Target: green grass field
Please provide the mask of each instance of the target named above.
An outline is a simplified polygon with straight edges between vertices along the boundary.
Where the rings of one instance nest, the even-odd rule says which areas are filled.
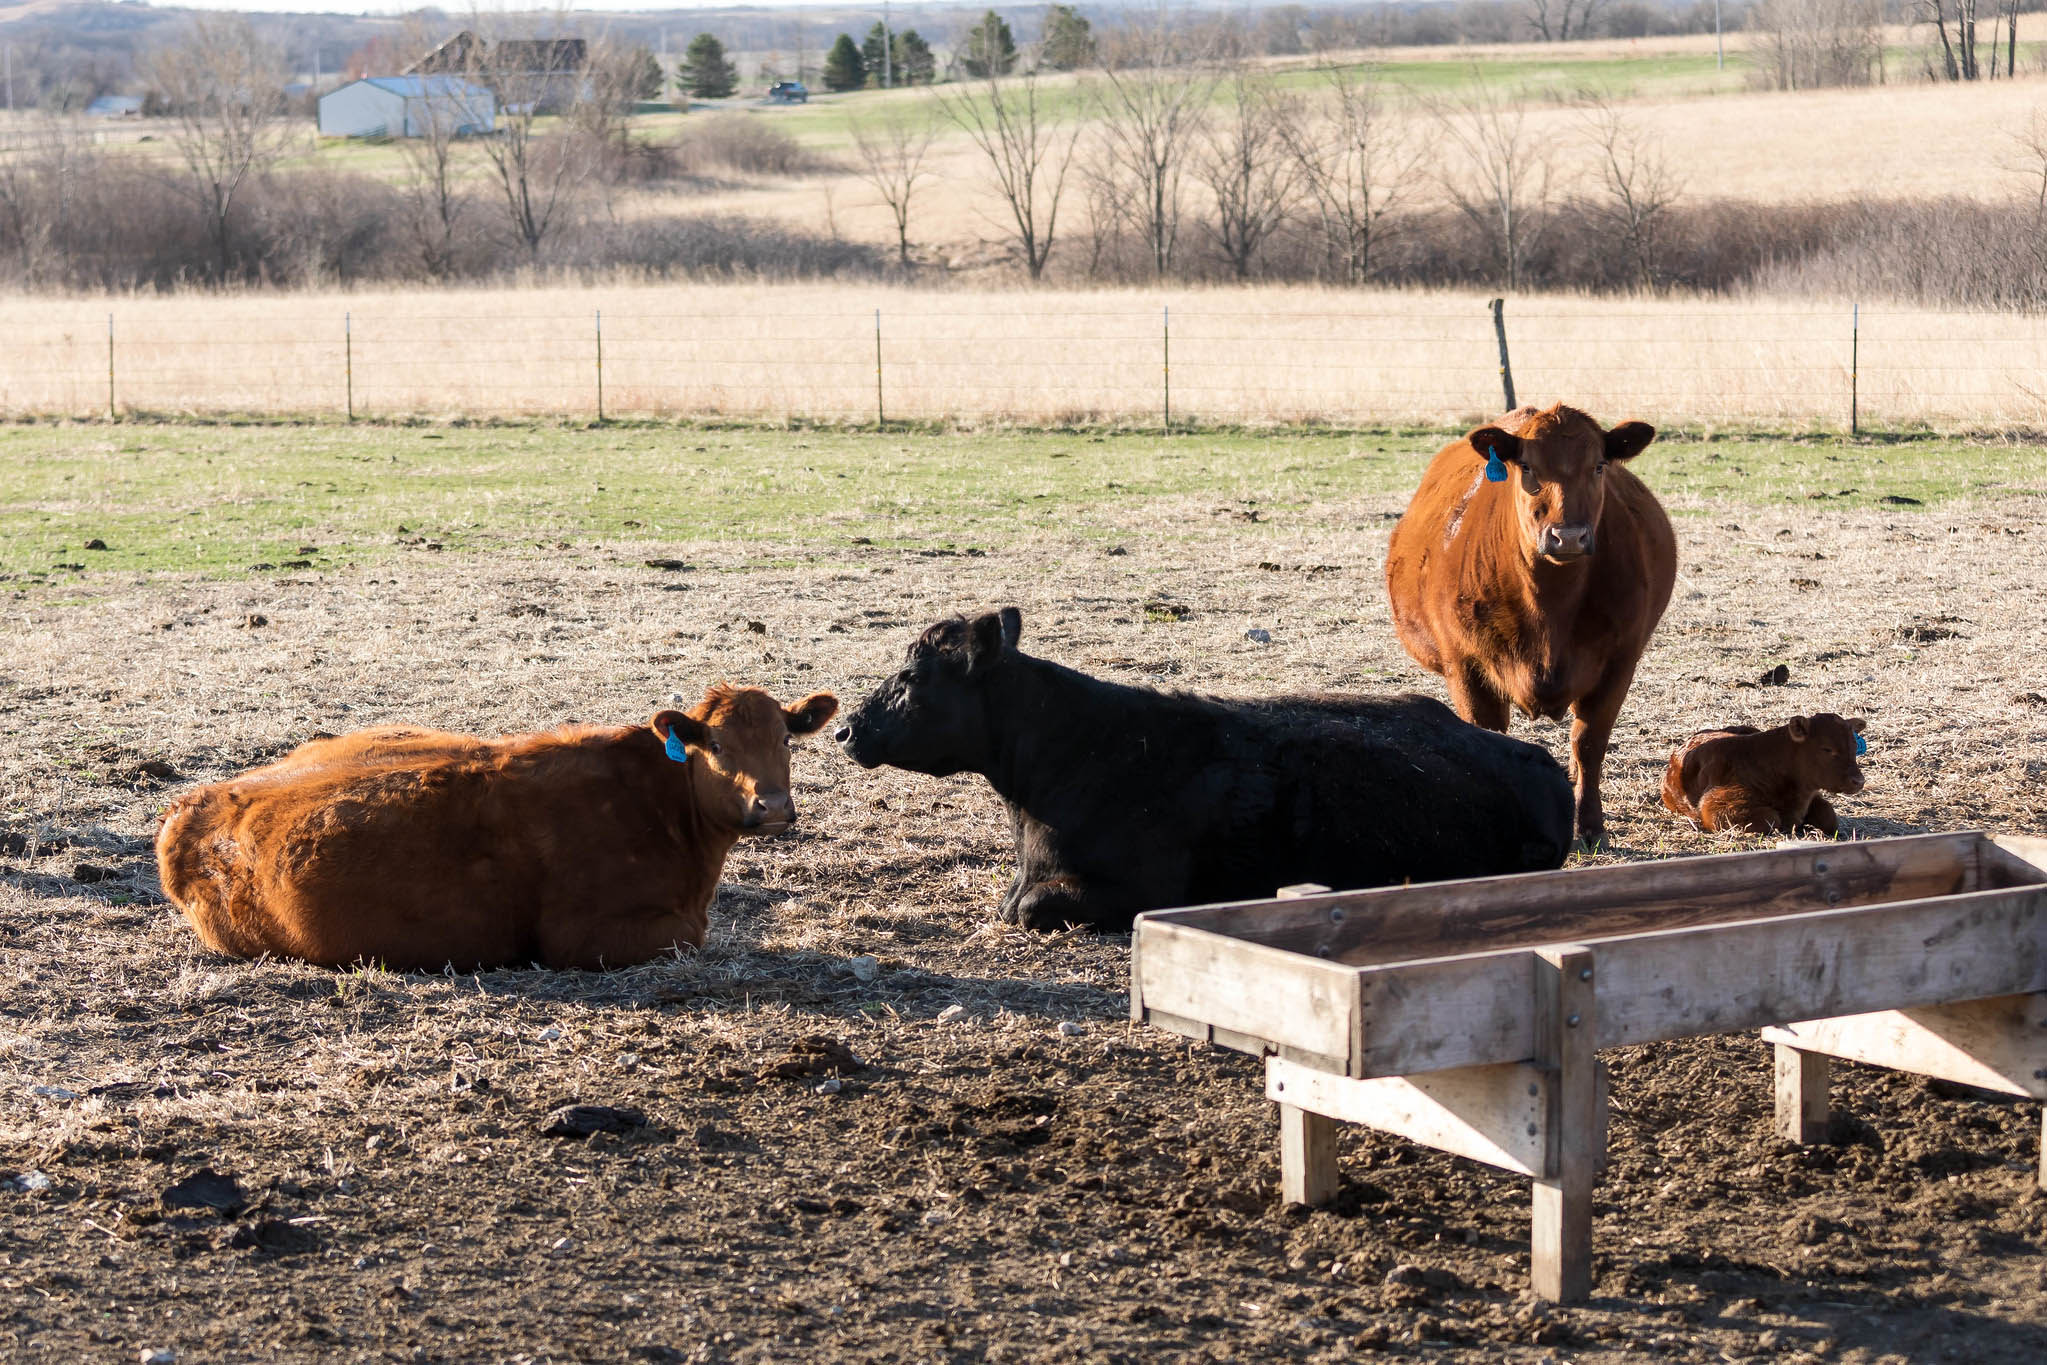
[[[1113,537],[1146,500],[1194,496],[1279,507],[1404,494],[1445,436],[1443,432],[1126,434],[1027,432],[952,434],[671,427],[74,426],[0,427],[0,568],[20,589],[58,589],[81,573],[149,571],[232,577],[263,571],[252,566],[329,568],[424,552],[457,555],[519,545],[738,541],[828,547],[863,537],[878,544],[965,550],[1051,529]],[[1675,438],[1652,447],[1636,467],[1678,515],[1707,514],[1730,506],[1792,504],[1815,510],[1887,504],[1907,516],[1975,492],[2047,491],[2036,449],[1942,438],[1885,443],[1758,436],[1701,441]]]

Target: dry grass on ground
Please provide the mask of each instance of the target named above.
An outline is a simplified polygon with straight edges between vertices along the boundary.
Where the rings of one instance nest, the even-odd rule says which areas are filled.
[[[872,420],[876,412],[875,325],[880,310],[883,408],[890,419],[1158,422],[1166,401],[1165,309],[1171,308],[1171,407],[1177,421],[1469,424],[1499,410],[1498,359],[1490,315],[1480,294],[1281,288],[1233,290],[927,291],[877,285],[645,286],[0,302],[0,414],[96,416],[107,410],[107,313],[115,314],[115,400],[123,412],[340,416],[346,399],[344,316],[352,317],[354,395],[358,416],[593,415],[598,391],[596,313],[602,311],[605,414]],[[1596,412],[1649,415],[1659,422],[1845,428],[1849,414],[1851,317],[1849,305],[1539,297],[1512,300],[1507,317],[1518,394],[1536,399],[1564,393]],[[2037,427],[2047,422],[2047,324],[2036,318],[1867,307],[1861,311],[1860,418],[1866,426]]]
[[[456,979],[229,963],[203,952],[155,892],[150,819],[175,784],[221,776],[327,730],[400,719],[495,732],[575,718],[629,722],[721,675],[795,694],[824,685],[856,699],[930,618],[968,605],[1021,604],[1026,648],[1114,678],[1214,690],[1440,688],[1405,661],[1386,622],[1379,579],[1392,496],[1266,501],[1233,494],[1109,508],[975,556],[829,542],[624,542],[460,560],[423,553],[360,570],[231,583],[94,573],[66,599],[18,599],[0,641],[0,809],[28,839],[0,875],[0,1355],[66,1361],[175,1345],[187,1359],[1334,1360],[1385,1349],[1440,1360],[2023,1360],[2046,1352],[2036,1110],[1844,1066],[1842,1146],[1793,1151],[1768,1137],[1768,1054],[1749,1036],[1616,1053],[1613,1164],[1601,1189],[1596,1302],[1549,1313],[1524,1300],[1526,1184],[1364,1133],[1346,1133],[1344,1197],[1314,1215],[1277,1207],[1273,1134],[1254,1063],[1125,1023],[1123,941],[1030,939],[989,918],[1010,861],[1006,821],[979,782],[861,772],[817,742],[797,755],[801,831],[734,851],[704,955],[601,976],[506,971]],[[1615,858],[1737,847],[1681,828],[1653,804],[1663,756],[1693,728],[1829,708],[1870,717],[1870,790],[1842,805],[1857,836],[1968,828],[2047,832],[2047,658],[2036,626],[2047,552],[2030,499],[1889,512],[1701,504],[1682,517],[1680,588],[1623,715],[1609,780]],[[548,1109],[570,1100],[643,1107],[646,1133],[577,1145],[537,1135]],[[769,1071],[823,1034],[862,1060],[835,1095]],[[162,1206],[163,1191],[207,1168],[236,1177],[249,1207],[237,1217]],[[1788,689],[1743,686],[1782,660]],[[1163,598],[1189,610],[1169,625],[1141,608]],[[694,572],[650,571],[644,558],[682,555]],[[169,786],[137,769],[150,759],[179,770]],[[880,960],[871,984],[851,972],[856,953]],[[114,873],[81,885],[81,861]]]

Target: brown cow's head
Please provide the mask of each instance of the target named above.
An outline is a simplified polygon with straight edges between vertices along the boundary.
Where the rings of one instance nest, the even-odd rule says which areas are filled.
[[[795,737],[815,732],[836,713],[838,702],[830,693],[816,693],[785,709],[763,690],[712,686],[702,700],[687,713],[667,709],[653,716],[650,727],[665,745],[673,734],[685,748],[697,806],[716,822],[753,833],[780,833],[795,822],[796,812],[791,791],[790,748]]]
[[[1508,490],[1516,503],[1522,542],[1530,556],[1561,564],[1593,555],[1605,494],[1605,473],[1610,462],[1630,460],[1655,438],[1655,428],[1639,421],[1625,421],[1609,432],[1584,413],[1560,404],[1545,410],[1522,409],[1503,420],[1518,427],[1518,434],[1500,425],[1481,426],[1467,436],[1482,462],[1495,452],[1508,469]]]
[[[1866,786],[1864,776],[1857,762],[1857,736],[1866,726],[1861,717],[1844,718],[1834,713],[1819,713],[1809,717],[1793,716],[1783,729],[1792,741],[1793,767],[1800,784],[1814,789],[1850,795],[1858,793]]]

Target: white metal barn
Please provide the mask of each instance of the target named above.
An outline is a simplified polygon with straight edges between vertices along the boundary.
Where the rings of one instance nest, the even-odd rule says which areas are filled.
[[[495,132],[495,102],[491,91],[452,76],[440,75],[361,78],[320,97],[318,104],[318,132],[324,136],[355,137],[419,137],[438,127],[464,137]]]

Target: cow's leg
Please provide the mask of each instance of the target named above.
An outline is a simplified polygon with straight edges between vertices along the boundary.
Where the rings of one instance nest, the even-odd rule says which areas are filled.
[[[676,948],[701,948],[707,933],[707,913],[683,914],[666,907],[633,909],[593,915],[556,929],[544,926],[538,936],[541,962],[553,969],[601,970],[644,963]]]
[[[1034,882],[1025,887],[1006,918],[1022,927],[1052,933],[1074,924],[1109,932],[1128,931],[1135,914],[1144,907],[1117,888],[1087,884],[1072,876],[1060,876]]]
[[[1577,832],[1588,848],[1596,847],[1605,837],[1600,777],[1612,730],[1633,678],[1633,666],[1621,672],[1607,675],[1595,689],[1572,704],[1573,722],[1571,733],[1571,777],[1575,788]]]
[[[1711,789],[1702,796],[1699,804],[1701,825],[1711,832],[1746,832],[1758,834],[1770,834],[1782,832],[1778,811],[1768,803],[1757,799],[1739,787],[1725,786]]]
[[[1444,675],[1453,709],[1466,721],[1478,727],[1502,733],[1510,728],[1510,703],[1496,691],[1491,681],[1475,661],[1466,661],[1449,669]]]
[[[1824,796],[1815,795],[1808,806],[1803,818],[1798,825],[1798,829],[1815,831],[1829,838],[1839,837],[1839,825],[1837,813]]]

